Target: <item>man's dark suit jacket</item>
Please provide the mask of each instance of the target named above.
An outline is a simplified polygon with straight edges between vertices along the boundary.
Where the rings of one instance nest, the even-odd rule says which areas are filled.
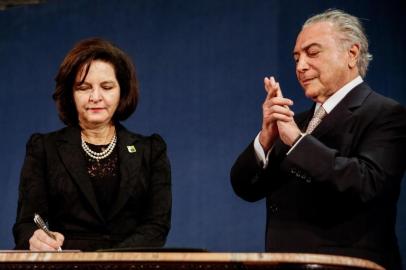
[[[171,185],[170,166],[166,153],[166,144],[158,134],[147,137],[132,133],[119,124],[117,128],[120,181],[118,197],[107,216],[103,216],[97,202],[86,168],[85,154],[81,147],[80,128],[68,127],[56,132],[42,135],[34,134],[27,144],[27,151],[25,161],[22,169],[16,222],[13,231],[17,249],[29,249],[29,239],[37,228],[33,222],[34,213],[38,213],[48,221],[51,230],[62,233],[65,237],[63,249],[70,249],[93,250],[105,248],[150,247],[163,246],[170,227],[171,203]],[[127,146],[134,146],[135,151],[131,151]]]
[[[362,83],[351,91],[323,120],[311,135],[306,135],[287,156],[288,147],[280,141],[276,141],[270,153],[268,167],[263,170],[257,159],[252,142],[248,147],[237,159],[231,171],[231,181],[236,194],[248,201],[256,201],[266,197],[267,215],[266,250],[276,252],[310,252],[353,256],[373,260],[391,269],[400,269],[400,257],[395,232],[396,206],[400,191],[400,183],[404,173],[406,156],[406,111],[403,106],[372,91],[366,84]],[[297,116],[296,123],[304,131],[313,114],[312,109]]]

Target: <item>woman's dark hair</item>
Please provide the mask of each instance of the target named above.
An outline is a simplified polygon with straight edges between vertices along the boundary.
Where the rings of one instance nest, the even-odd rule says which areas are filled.
[[[126,119],[135,111],[138,101],[138,83],[135,72],[135,68],[130,59],[123,51],[108,41],[98,38],[92,38],[81,41],[75,45],[71,51],[67,54],[60,67],[57,75],[55,79],[56,83],[55,91],[52,97],[56,103],[60,119],[68,126],[73,126],[78,125],[78,117],[76,108],[73,97],[75,81],[78,72],[84,72],[83,80],[85,79],[89,70],[91,62],[95,60],[100,60],[111,64],[114,68],[116,77],[120,87],[120,100],[117,108],[113,116],[113,121],[121,121]]]

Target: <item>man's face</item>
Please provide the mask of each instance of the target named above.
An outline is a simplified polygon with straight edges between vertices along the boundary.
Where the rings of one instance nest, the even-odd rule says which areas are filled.
[[[345,48],[340,42],[340,34],[330,22],[318,22],[307,26],[302,30],[298,36],[294,50],[294,57],[296,64],[296,73],[298,80],[305,92],[306,96],[316,102],[322,103],[330,96],[355,77],[354,74],[354,66],[350,67],[350,62],[355,61],[351,56],[350,50]]]

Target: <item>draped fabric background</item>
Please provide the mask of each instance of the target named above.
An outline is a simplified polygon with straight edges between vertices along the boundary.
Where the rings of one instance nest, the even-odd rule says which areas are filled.
[[[136,64],[141,91],[141,100],[136,113],[123,124],[130,129],[143,134],[160,133],[167,141],[173,172],[173,222],[167,247],[197,247],[217,251],[264,251],[265,211],[264,202],[250,203],[242,201],[234,195],[229,182],[229,170],[236,157],[256,135],[261,126],[261,107],[264,97],[263,76],[274,75],[280,80],[284,95],[295,100],[294,111],[301,111],[312,105],[305,97],[295,78],[292,51],[297,33],[307,17],[331,7],[341,8],[363,19],[370,40],[371,52],[374,56],[366,80],[376,91],[393,98],[406,105],[406,78],[404,74],[406,28],[400,1],[357,1],[225,0],[120,0],[116,1],[100,0],[49,0],[41,5],[11,8],[0,12],[0,209],[0,250],[14,247],[11,228],[15,218],[19,175],[25,153],[25,144],[31,133],[51,131],[62,127],[51,97],[54,87],[54,78],[60,63],[69,49],[80,39],[97,36],[110,40],[127,52]],[[399,204],[397,229],[404,259],[406,257],[406,185],[404,182]]]

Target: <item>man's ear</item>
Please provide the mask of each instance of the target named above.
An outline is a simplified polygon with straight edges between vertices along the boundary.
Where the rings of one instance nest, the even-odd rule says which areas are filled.
[[[359,58],[360,50],[360,45],[358,44],[352,44],[348,51],[349,59],[348,65],[351,69],[355,67],[356,67],[358,58]]]

